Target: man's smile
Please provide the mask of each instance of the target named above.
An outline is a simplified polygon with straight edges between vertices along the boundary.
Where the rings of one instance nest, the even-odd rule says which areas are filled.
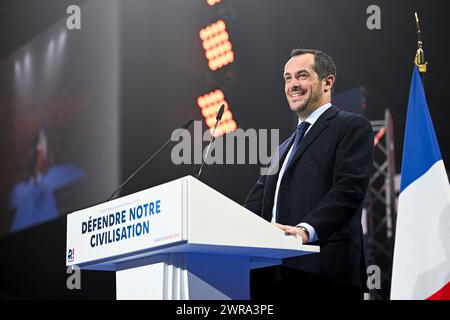
[[[298,100],[302,97],[306,95],[307,91],[308,90],[296,90],[298,91],[291,92],[289,96],[290,96],[291,100],[294,101]]]

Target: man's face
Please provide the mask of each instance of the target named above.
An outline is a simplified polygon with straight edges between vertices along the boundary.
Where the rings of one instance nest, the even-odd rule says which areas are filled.
[[[323,84],[325,80],[320,80],[317,73],[313,70],[314,64],[314,55],[310,54],[301,54],[290,59],[285,66],[284,76],[285,84],[285,92],[291,110],[301,117],[306,118],[309,114],[322,105],[328,102],[325,97]]]

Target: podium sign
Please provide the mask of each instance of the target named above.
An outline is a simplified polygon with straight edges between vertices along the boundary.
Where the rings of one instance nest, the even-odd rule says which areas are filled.
[[[93,261],[101,261],[106,258],[122,256],[149,250],[186,240],[186,236],[182,231],[183,211],[183,199],[182,180],[171,182],[127,196],[70,214],[67,219],[68,230],[67,235],[67,265],[75,265],[81,266]],[[106,271],[114,268],[105,267]]]

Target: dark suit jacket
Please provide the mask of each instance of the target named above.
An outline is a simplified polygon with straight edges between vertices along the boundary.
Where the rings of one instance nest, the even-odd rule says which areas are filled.
[[[317,242],[311,244],[320,245],[321,253],[285,259],[283,265],[317,275],[326,280],[342,285],[360,288],[365,287],[366,272],[362,240],[361,207],[366,193],[373,164],[373,133],[370,121],[359,115],[342,111],[333,106],[322,114],[301,142],[298,149],[283,176],[279,190],[279,206],[277,222],[287,225],[296,225],[304,221],[313,226],[319,238]],[[279,146],[279,170],[274,170],[273,175],[261,176],[245,201],[245,207],[269,221],[272,217],[273,200],[279,171],[294,140],[293,135]],[[273,158],[270,167],[275,168]]]

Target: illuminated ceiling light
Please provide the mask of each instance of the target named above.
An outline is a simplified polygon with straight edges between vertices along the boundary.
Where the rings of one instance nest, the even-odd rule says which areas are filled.
[[[15,64],[15,71],[16,75],[19,75],[21,71],[21,66],[19,61],[16,61]]]
[[[24,59],[24,70],[27,72],[29,72],[31,67],[31,58],[30,53],[27,53]]]
[[[215,135],[217,137],[236,130],[237,129],[237,125],[233,118],[233,115],[225,98],[224,93],[220,90],[216,90],[201,96],[197,98],[197,103],[201,110],[202,116],[204,117],[206,125],[210,128],[211,133],[215,125],[217,113],[223,103],[225,106],[224,113],[220,122],[216,130]]]
[[[209,6],[213,6],[221,2],[221,0],[208,0],[206,1]]]
[[[67,35],[65,30],[64,30],[60,33],[58,41],[58,45],[60,49],[65,45]]]
[[[208,67],[213,71],[214,71],[231,63],[234,61],[234,54],[232,50],[232,44],[230,40],[229,35],[226,29],[226,25],[223,20],[219,20],[211,24],[200,30],[199,36],[202,41],[202,45],[205,51],[205,56],[208,61]]]
[[[53,39],[51,39],[48,46],[48,53],[51,55],[52,54],[54,50],[55,42]]]

